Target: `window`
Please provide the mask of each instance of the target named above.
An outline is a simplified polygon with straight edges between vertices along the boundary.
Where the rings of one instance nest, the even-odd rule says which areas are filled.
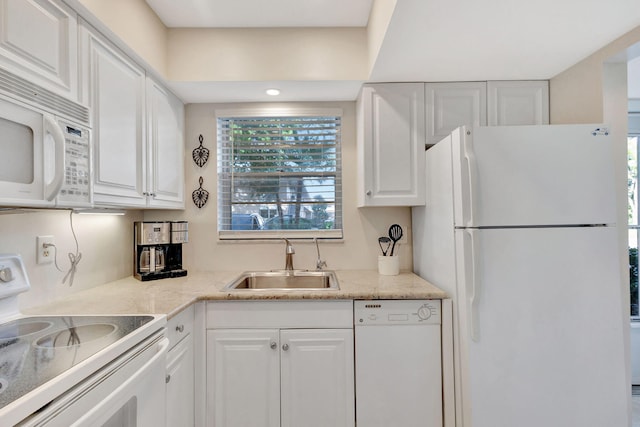
[[[638,245],[640,234],[639,213],[638,209],[640,205],[638,183],[638,157],[639,151],[640,135],[629,135],[628,140],[628,208],[629,250],[630,305],[630,313],[632,317],[640,319],[640,312],[639,308],[640,296],[638,290],[638,271],[639,267],[638,260]]]
[[[218,232],[221,239],[248,238],[311,237],[342,238],[341,169],[341,111],[321,111],[298,111],[291,114],[240,114],[232,112],[217,112],[218,144]]]

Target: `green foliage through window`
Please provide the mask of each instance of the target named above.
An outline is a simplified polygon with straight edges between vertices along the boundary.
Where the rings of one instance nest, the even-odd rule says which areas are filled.
[[[341,155],[340,151],[341,121],[340,116],[297,116],[293,117],[218,117],[218,193],[219,205],[218,228],[220,232],[248,232],[254,235],[271,230],[341,230]],[[258,225],[248,230],[234,225],[239,223],[239,218],[248,216],[259,217]]]

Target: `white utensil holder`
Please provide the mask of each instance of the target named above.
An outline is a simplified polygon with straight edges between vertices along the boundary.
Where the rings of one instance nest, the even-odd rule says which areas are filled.
[[[378,255],[378,271],[380,275],[388,275],[390,276],[399,274],[400,266],[399,256],[388,256]]]

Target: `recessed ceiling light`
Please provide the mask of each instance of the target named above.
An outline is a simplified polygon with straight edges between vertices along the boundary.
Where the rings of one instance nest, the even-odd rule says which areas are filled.
[[[280,90],[276,89],[267,89],[266,92],[266,94],[272,96],[276,96],[280,94]]]

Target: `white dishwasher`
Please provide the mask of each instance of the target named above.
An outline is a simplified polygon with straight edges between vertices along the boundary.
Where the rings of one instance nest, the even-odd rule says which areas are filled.
[[[442,355],[441,350],[441,300],[368,300],[354,302],[355,350],[356,419],[358,427],[418,426],[423,427],[443,427]]]

